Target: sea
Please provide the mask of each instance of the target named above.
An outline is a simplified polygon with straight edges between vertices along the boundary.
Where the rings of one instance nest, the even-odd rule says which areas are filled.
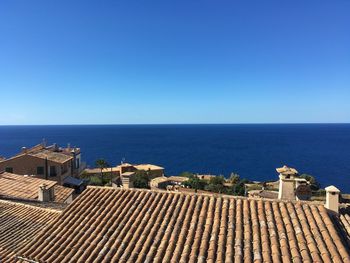
[[[275,169],[284,165],[296,168],[300,173],[306,173],[314,176],[324,188],[329,185],[335,185],[343,192],[350,193],[350,124],[205,124],[201,125],[63,125],[33,126],[0,126],[0,156],[9,157],[19,152],[22,146],[31,147],[45,140],[48,144],[57,143],[60,147],[69,144],[81,148],[83,161],[92,168],[97,159],[103,158],[111,165],[119,165],[122,161],[132,163],[148,163],[160,165],[165,168],[166,175],[177,175],[186,171],[203,174],[223,175],[227,177],[233,172],[238,174],[243,178],[256,181],[278,180],[278,175]]]

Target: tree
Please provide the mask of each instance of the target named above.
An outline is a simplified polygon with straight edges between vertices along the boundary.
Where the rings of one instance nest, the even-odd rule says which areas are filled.
[[[225,182],[225,178],[222,176],[214,176],[210,178],[209,183],[209,184],[218,185],[223,185]]]
[[[103,159],[97,159],[95,163],[96,165],[100,170],[101,183],[103,183],[103,169],[107,168],[109,166],[107,162]]]
[[[313,191],[318,191],[316,190],[320,189],[320,184],[316,179],[314,176],[307,174],[303,174],[299,176],[301,177],[299,178],[303,178],[307,180],[310,184],[310,186]]]
[[[145,171],[136,171],[133,180],[133,184],[135,188],[147,188],[148,190],[149,186],[150,179],[149,177]]]
[[[213,192],[222,193],[225,191],[225,185],[224,187],[225,179],[223,176],[214,176],[212,177],[211,177],[206,188],[206,190]]]
[[[241,180],[230,188],[230,194],[238,196],[245,196],[245,184],[250,182],[248,181],[250,180],[244,179]]]
[[[240,178],[239,174],[232,172],[230,175],[229,182],[232,184],[237,184],[240,180]]]
[[[199,178],[195,175],[191,174],[187,176],[189,179],[183,183],[184,185],[189,187],[196,190],[195,191],[196,193],[198,189],[203,190],[207,184],[207,182],[206,181]]]

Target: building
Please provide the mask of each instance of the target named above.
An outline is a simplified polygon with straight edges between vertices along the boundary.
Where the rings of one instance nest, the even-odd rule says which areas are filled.
[[[125,188],[132,188],[134,179],[133,179],[137,172],[145,172],[146,174],[149,178],[151,180],[157,177],[163,177],[164,175],[164,168],[156,165],[148,164],[142,164],[134,165],[127,163],[122,163],[121,165],[117,166],[117,169],[119,169],[122,185]]]
[[[67,203],[71,203],[73,199],[73,195],[74,189],[69,188],[58,185],[57,182],[53,181],[36,178],[28,176],[17,175],[10,173],[4,172],[0,174],[0,198],[5,199],[17,200],[32,201],[48,202]]]
[[[79,148],[72,148],[68,145],[67,149],[59,147],[55,144],[47,147],[43,141],[43,143],[35,146],[29,149],[23,147],[20,153],[10,158],[0,160],[0,171],[6,171],[6,172],[24,175],[33,175],[39,178],[56,181],[62,185],[67,177],[78,176],[84,167],[81,162],[81,153]]]
[[[118,167],[107,167],[109,168],[104,168],[102,169],[102,173],[105,175],[112,175],[113,178],[121,176],[120,175],[120,168]],[[86,168],[83,172],[84,175],[91,176],[100,176],[101,172],[101,169],[99,168]]]
[[[0,263],[10,263],[17,262],[15,257],[18,249],[24,247],[28,242],[33,241],[36,235],[52,222],[60,215],[60,211],[45,208],[41,208],[16,202],[10,201],[0,200]]]
[[[164,177],[157,177],[153,179],[150,181],[150,185],[151,189],[167,189],[167,186],[170,185],[182,185],[186,180],[187,182],[189,178],[188,177],[176,176],[171,176],[167,177],[163,176]]]
[[[116,167],[120,170],[120,174],[123,174],[125,172],[131,172],[142,171],[147,173],[147,174],[150,178],[151,179],[158,177],[164,176],[164,168],[156,165],[150,164],[135,164],[123,163],[120,165]]]
[[[349,234],[338,214],[325,208],[323,204],[301,201],[268,200],[243,198],[230,196],[201,194],[189,194],[160,191],[90,187],[64,211],[60,217],[17,253],[18,257],[26,262],[63,262],[212,262],[350,262],[350,247],[347,241]]]
[[[262,190],[248,190],[248,196],[252,197],[256,197],[272,199],[291,200],[302,200],[306,201],[311,199],[312,193],[311,189],[310,184],[306,179],[300,177],[298,171],[294,168],[289,167],[285,165],[275,170],[279,173],[279,180],[275,182],[269,182],[249,184],[244,184],[247,188],[261,185]]]
[[[144,172],[149,178],[151,180],[157,177],[164,177],[164,168],[156,165],[148,164],[135,164],[123,163],[115,167],[110,167],[102,169],[102,173],[111,175],[112,178],[116,178],[120,177],[120,180],[124,188],[132,188],[133,186],[134,176],[139,172]],[[101,170],[100,168],[94,168],[92,169],[84,169],[84,173],[89,176],[100,176]],[[113,185],[117,185],[114,179]]]

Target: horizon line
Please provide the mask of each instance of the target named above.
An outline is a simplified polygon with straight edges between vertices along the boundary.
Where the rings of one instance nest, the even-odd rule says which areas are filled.
[[[298,125],[302,124],[303,125],[307,124],[311,125],[316,124],[350,124],[350,122],[248,122],[244,122],[240,123],[239,122],[235,123],[100,123],[102,124],[94,123],[84,123],[78,124],[80,123],[66,124],[0,124],[0,127],[9,126],[118,126],[116,125],[124,126],[131,125],[129,126],[146,125],[155,125],[153,126],[162,125],[217,125]]]

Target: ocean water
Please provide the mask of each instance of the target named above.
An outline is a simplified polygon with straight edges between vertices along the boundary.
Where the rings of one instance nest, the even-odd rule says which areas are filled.
[[[104,125],[48,126],[0,126],[0,156],[9,157],[18,152],[22,146],[32,146],[41,142],[44,137],[49,143],[57,143],[62,146],[68,143],[81,148],[83,160],[92,167],[96,159],[104,158],[112,165],[119,164],[122,159],[131,163],[148,163],[157,164],[165,167],[167,175],[175,175],[185,171],[204,173],[229,175],[233,171],[250,180],[274,180],[279,178],[275,168],[286,164],[297,169],[301,173],[307,173],[315,176],[324,187],[332,184],[338,187],[343,191],[350,193],[350,124],[236,124],[232,125]]]

